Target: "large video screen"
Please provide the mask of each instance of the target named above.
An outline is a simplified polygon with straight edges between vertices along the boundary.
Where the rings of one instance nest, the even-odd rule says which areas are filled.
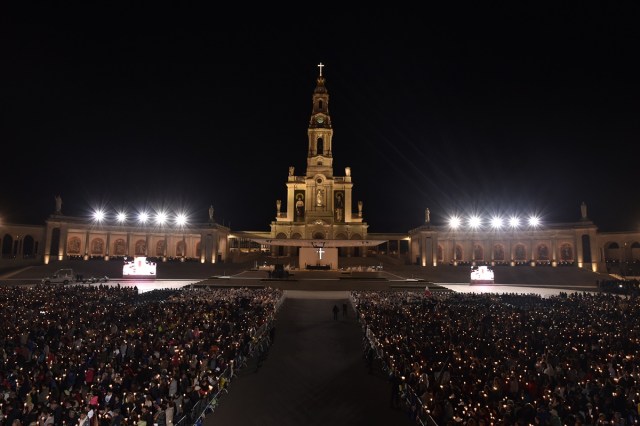
[[[147,260],[147,258],[143,256],[133,258],[135,259],[131,261],[125,261],[123,268],[123,277],[127,276],[148,277],[156,277],[156,263]]]
[[[470,280],[471,284],[494,284],[494,273],[493,269],[489,266],[472,266],[471,269]]]

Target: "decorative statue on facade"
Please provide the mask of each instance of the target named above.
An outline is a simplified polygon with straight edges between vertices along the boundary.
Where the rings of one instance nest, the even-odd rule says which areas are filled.
[[[359,217],[362,217],[363,206],[363,202],[362,201],[358,201],[358,213]]]
[[[63,212],[61,211],[62,205],[62,199],[60,195],[56,195],[55,198],[55,212],[56,214],[60,214]]]
[[[585,202],[582,202],[581,207],[581,218],[583,219],[587,219],[587,207]]]
[[[345,176],[350,177],[351,175],[351,168],[349,167],[345,167]]]
[[[281,210],[281,200],[277,199],[279,200],[276,200],[277,213],[277,217],[278,216]]]
[[[289,176],[293,176],[294,174],[295,169],[294,166],[289,166]]]
[[[426,208],[425,213],[425,223],[429,224],[430,222],[430,212],[429,208]]]
[[[208,211],[209,215],[209,221],[212,222],[214,221],[213,216],[214,218],[214,209],[212,205],[211,204]]]

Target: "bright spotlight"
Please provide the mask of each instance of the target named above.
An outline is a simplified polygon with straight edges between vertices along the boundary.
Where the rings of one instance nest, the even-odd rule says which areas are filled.
[[[105,212],[102,210],[96,210],[95,212],[94,210],[93,217],[94,221],[101,223],[105,218]]]
[[[157,224],[159,225],[163,225],[166,223],[167,219],[167,214],[164,212],[158,212],[155,219]]]
[[[478,216],[472,216],[470,217],[469,218],[469,225],[472,229],[476,229],[480,227],[481,225],[481,218]]]
[[[503,226],[503,220],[502,218],[498,216],[494,216],[491,220],[491,227],[495,229],[501,229]]]
[[[124,212],[118,212],[116,216],[116,218],[119,223],[123,223],[126,222],[127,218],[126,213]]]
[[[529,226],[534,228],[539,226],[540,224],[540,219],[537,217],[533,215],[529,217],[528,222]]]
[[[449,220],[449,224],[450,228],[454,229],[454,230],[461,226],[461,219],[457,216],[451,216]]]
[[[138,219],[140,223],[146,224],[146,223],[149,219],[149,214],[146,212],[140,212],[138,216]]]
[[[182,226],[186,225],[187,221],[187,218],[185,214],[183,213],[179,213],[176,217],[176,223],[178,226]]]
[[[509,226],[514,229],[519,227],[520,225],[520,219],[516,216],[511,216],[509,220]]]

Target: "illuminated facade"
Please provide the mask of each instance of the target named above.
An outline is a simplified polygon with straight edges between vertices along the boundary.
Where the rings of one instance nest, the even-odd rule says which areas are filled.
[[[599,232],[597,226],[586,216],[586,205],[581,206],[580,220],[572,223],[550,224],[535,228],[483,228],[463,230],[432,224],[427,208],[424,224],[403,234],[367,233],[368,226],[363,217],[363,201],[354,202],[351,170],[347,166],[342,177],[333,174],[333,131],[329,109],[329,96],[321,68],[312,98],[312,109],[307,132],[307,165],[304,173],[297,175],[293,166],[288,169],[286,200],[275,200],[275,218],[266,232],[232,231],[214,221],[211,207],[208,222],[183,226],[112,224],[62,215],[61,202],[57,197],[55,211],[43,226],[1,224],[0,231],[2,240],[0,264],[43,263],[68,259],[108,259],[143,256],[165,260],[175,259],[210,263],[240,261],[252,252],[266,252],[278,256],[296,258],[300,268],[313,263],[310,258],[321,248],[331,263],[331,269],[337,268],[339,259],[349,258],[377,257],[380,261],[393,258],[395,264],[413,264],[431,268],[446,265],[576,266],[597,272],[614,271],[626,275],[640,268],[640,232]],[[327,266],[322,261],[317,266]]]

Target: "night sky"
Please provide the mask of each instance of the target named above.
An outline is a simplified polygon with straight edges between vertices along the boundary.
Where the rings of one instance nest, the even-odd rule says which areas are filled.
[[[417,10],[364,9],[352,14],[322,3],[308,11],[265,8],[254,10],[245,3],[236,10],[162,8],[153,3],[138,7],[111,2],[63,8],[58,4],[29,2],[27,10],[0,14],[1,163],[0,219],[9,223],[43,224],[55,207],[54,195],[62,195],[64,215],[85,216],[94,208],[188,210],[192,221],[206,222],[208,205],[214,205],[216,220],[234,230],[268,231],[279,198],[285,211],[288,166],[301,176],[306,168],[307,132],[319,62],[323,62],[333,129],[334,174],[343,177],[345,165],[352,168],[354,212],[362,199],[369,232],[405,232],[422,224],[427,206],[434,224],[444,224],[449,214],[539,214],[544,222],[572,222],[580,219],[580,202],[586,202],[589,216],[603,232],[640,230],[639,156],[640,128],[640,10],[637,2],[550,2],[548,6],[487,2],[491,7],[452,2],[450,10],[432,8],[426,2]]]

